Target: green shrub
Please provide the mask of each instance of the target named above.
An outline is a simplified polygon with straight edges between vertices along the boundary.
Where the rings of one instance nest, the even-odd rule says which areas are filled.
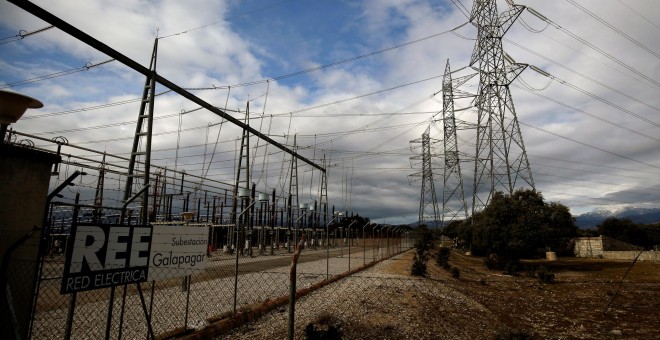
[[[460,276],[460,271],[457,267],[453,267],[451,270],[451,273],[453,277],[458,279]]]
[[[413,259],[413,261],[411,271],[411,275],[416,276],[420,276],[424,277],[427,276],[427,269],[426,260],[415,255]]]
[[[500,259],[498,255],[494,254],[491,254],[484,258],[484,265],[487,269],[492,270],[497,270],[502,269],[502,264]]]
[[[535,274],[541,284],[542,283],[553,283],[555,280],[555,273],[554,273],[550,271],[544,266],[540,266],[536,269]]]
[[[441,247],[436,255],[436,262],[439,266],[444,268],[448,263],[451,252],[450,248],[446,247]]]

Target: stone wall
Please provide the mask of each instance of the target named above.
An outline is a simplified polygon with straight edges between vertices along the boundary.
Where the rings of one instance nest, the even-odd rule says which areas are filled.
[[[642,247],[631,245],[606,236],[600,236],[598,237],[580,237],[574,239],[574,251],[575,257],[586,258],[599,258],[621,260],[633,260],[642,249]],[[640,255],[639,260],[644,261],[660,261],[660,251],[645,251]]]
[[[602,258],[606,259],[625,260],[632,260],[641,252],[637,251],[602,251]],[[645,251],[639,256],[638,260],[643,261],[660,261],[660,252],[656,251]]]
[[[587,258],[598,258],[602,257],[603,249],[603,242],[602,237],[580,237],[574,239],[574,253],[576,257]]]

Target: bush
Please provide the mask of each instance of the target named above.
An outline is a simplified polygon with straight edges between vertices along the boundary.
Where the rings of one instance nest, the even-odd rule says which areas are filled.
[[[516,275],[520,268],[519,262],[516,260],[511,260],[507,261],[505,266],[504,269],[505,273],[509,275]]]
[[[487,269],[491,270],[495,270],[502,269],[502,264],[500,259],[498,255],[494,254],[491,254],[484,258],[484,265]]]
[[[309,324],[305,327],[305,338],[311,340],[338,340],[342,339],[342,321],[331,315],[327,314],[322,314],[316,321]]]
[[[436,255],[436,263],[441,267],[445,267],[448,263],[451,252],[450,248],[445,247],[441,247]]]
[[[544,266],[540,266],[535,270],[535,275],[541,283],[553,283],[555,279],[555,273],[554,273],[550,271]]]
[[[518,329],[507,328],[498,330],[493,339],[500,340],[529,340],[533,339],[533,334],[529,332]]]
[[[458,279],[460,276],[460,271],[457,267],[453,267],[451,270],[451,273],[454,278]]]
[[[425,277],[427,274],[427,269],[426,260],[423,258],[420,259],[416,254],[413,259],[413,262],[411,270],[411,275],[416,276],[420,276]]]

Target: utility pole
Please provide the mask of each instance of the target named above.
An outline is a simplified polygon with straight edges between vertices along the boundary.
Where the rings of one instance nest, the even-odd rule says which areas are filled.
[[[479,72],[480,78],[476,103],[478,113],[472,213],[480,212],[490,201],[494,192],[499,191],[510,194],[516,189],[524,186],[535,187],[532,176],[509,87],[510,83],[529,65],[516,63],[503,51],[502,38],[523,10],[524,6],[513,5],[511,9],[500,14],[497,10],[496,0],[475,0],[469,21],[477,27],[477,40],[469,65]]]

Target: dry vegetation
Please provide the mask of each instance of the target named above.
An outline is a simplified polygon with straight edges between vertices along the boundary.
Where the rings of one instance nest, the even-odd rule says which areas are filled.
[[[514,276],[484,269],[483,259],[452,253],[448,264],[460,271],[460,277],[455,279],[450,271],[437,267],[433,257],[428,262],[428,277],[422,279],[410,276],[413,252],[409,251],[395,260],[385,262],[366,272],[352,276],[302,298],[296,308],[296,339],[436,339],[440,338],[461,339],[607,339],[611,338],[660,339],[660,270],[658,262],[637,262],[619,286],[631,263],[624,261],[561,259],[555,262],[537,261],[522,262],[528,269],[543,265],[556,274],[554,284],[542,283],[525,270]],[[221,338],[286,338],[286,308],[281,308],[270,315],[233,331]]]
[[[492,332],[493,337],[502,336],[506,338],[513,334],[525,334],[535,338],[607,338],[616,337],[646,339],[660,339],[660,265],[656,262],[636,262],[621,285],[622,280],[631,263],[627,261],[565,258],[555,262],[539,261],[523,261],[522,265],[530,270],[522,270],[514,276],[487,270],[483,265],[483,259],[466,256],[454,252],[450,258],[450,265],[460,269],[460,279],[453,279],[450,272],[440,268],[431,259],[428,266],[429,274],[428,280],[436,280],[484,307],[488,314],[493,317],[493,321],[486,333],[472,334],[476,337],[488,337],[487,333]],[[531,269],[542,265],[556,274],[554,283],[544,284],[534,277]],[[388,268],[401,274],[406,274],[406,263],[398,261]],[[444,314],[461,313],[461,310],[440,312],[436,322],[443,322]]]

